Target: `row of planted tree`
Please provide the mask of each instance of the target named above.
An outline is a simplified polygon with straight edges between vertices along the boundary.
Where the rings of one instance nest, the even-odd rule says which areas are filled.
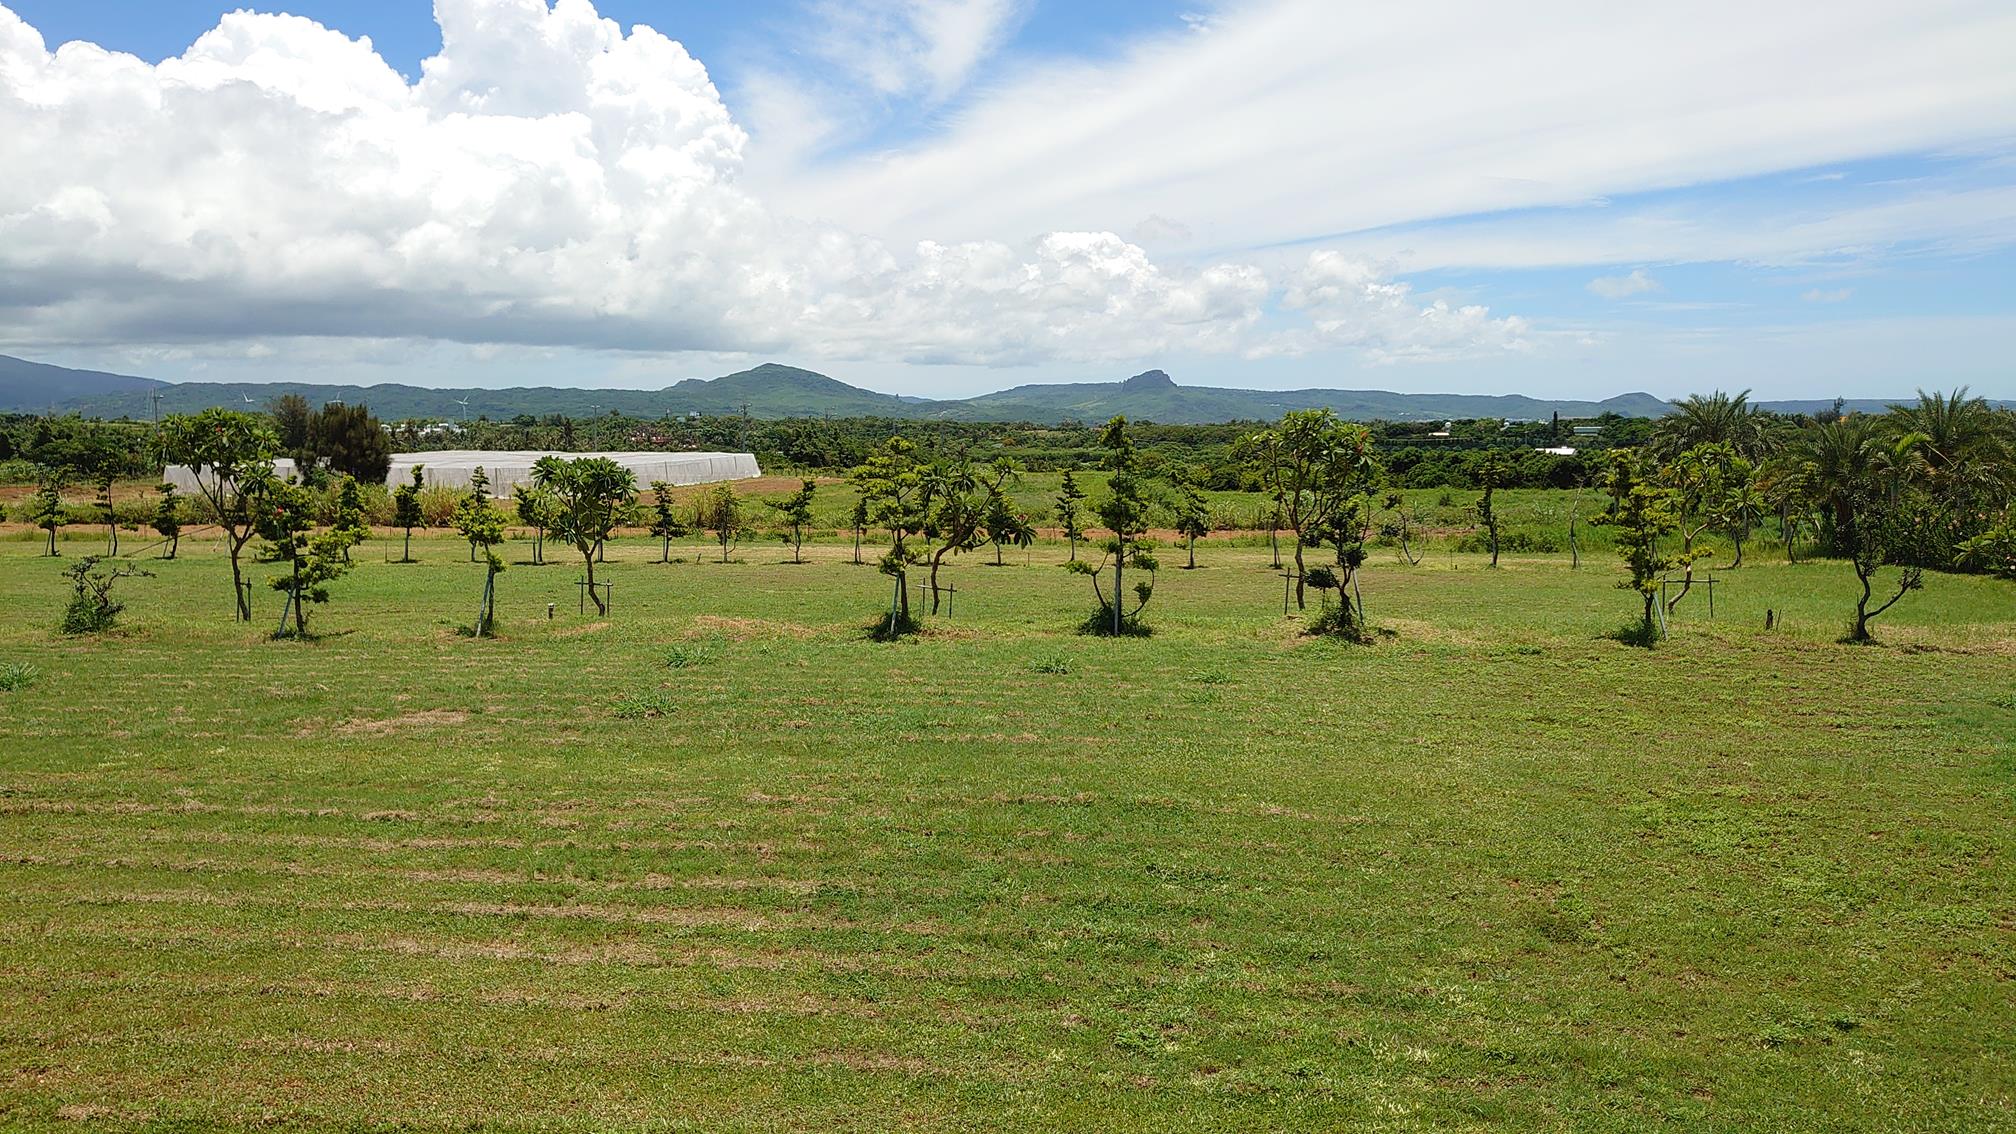
[[[1742,395],[1686,399],[1642,447],[1610,451],[1601,470],[1604,507],[1587,522],[1609,527],[1642,605],[1629,637],[1650,644],[1668,612],[1688,595],[1714,534],[1734,545],[1730,566],[1741,565],[1746,539],[1773,522],[1790,555],[1809,528],[1822,548],[1852,564],[1858,588],[1848,638],[1867,641],[1870,622],[1920,585],[1927,567],[1986,570],[2016,578],[2016,529],[2009,516],[2016,440],[2011,418],[1960,392],[1877,414],[1819,420],[1791,439],[1766,431]],[[1303,608],[1316,588],[1322,608],[1311,629],[1360,639],[1366,633],[1358,585],[1374,535],[1398,532],[1404,560],[1414,563],[1404,509],[1395,523],[1379,524],[1380,508],[1395,509],[1372,431],[1323,411],[1299,411],[1240,440],[1237,457],[1255,471],[1292,549],[1293,600]],[[333,522],[317,525],[308,489],[273,473],[277,441],[264,415],[214,410],[162,422],[161,443],[167,459],[201,469],[200,492],[229,554],[238,616],[252,617],[242,557],[256,537],[256,558],[286,567],[271,585],[284,595],[286,630],[305,635],[309,605],[327,600],[329,583],[349,569],[352,549],[370,533],[355,479],[343,481]],[[949,558],[985,546],[1029,546],[1037,533],[1008,494],[1019,472],[1013,462],[927,454],[895,435],[852,472],[856,560],[864,533],[882,533],[881,570],[891,578],[890,604],[876,625],[880,637],[908,634],[920,625],[911,608],[911,572],[923,571],[933,614],[943,593],[938,574]],[[1099,434],[1106,484],[1094,500],[1066,472],[1054,515],[1071,545],[1067,568],[1087,578],[1095,601],[1087,632],[1141,634],[1159,566],[1148,532],[1151,506],[1167,507],[1193,551],[1210,518],[1195,477],[1164,461],[1144,470],[1124,419],[1115,418]],[[531,483],[514,489],[517,519],[534,530],[533,561],[541,563],[548,538],[571,548],[582,559],[587,595],[607,612],[594,575],[608,541],[640,512],[640,490],[629,470],[604,458],[552,456],[537,463]],[[724,561],[749,528],[744,501],[726,484],[705,489],[690,509],[677,506],[668,485],[654,484],[644,515],[667,560],[671,541],[697,529],[714,533]],[[487,568],[475,630],[490,632],[508,519],[480,471],[454,504],[453,524]],[[1485,461],[1473,510],[1493,567],[1501,550],[1497,470]],[[776,506],[795,560],[812,519],[813,481]],[[412,528],[423,526],[421,473],[393,493],[394,526],[406,529],[406,561]],[[181,527],[170,495],[155,525],[172,547]],[[1101,532],[1093,557],[1077,555],[1092,528]]]

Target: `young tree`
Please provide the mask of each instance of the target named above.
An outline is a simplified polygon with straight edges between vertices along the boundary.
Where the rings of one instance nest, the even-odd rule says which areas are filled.
[[[60,555],[57,545],[57,534],[66,517],[61,496],[65,473],[59,468],[45,466],[39,469],[37,489],[31,498],[28,513],[30,522],[47,533],[46,557],[56,557]]]
[[[423,486],[423,465],[412,465],[410,482],[399,487],[394,493],[394,525],[403,529],[404,535],[401,563],[414,563],[410,553],[410,544],[413,528],[426,526],[426,517],[420,502],[420,496]]]
[[[1086,537],[1080,522],[1082,513],[1082,504],[1087,494],[1077,486],[1072,469],[1066,469],[1063,474],[1059,493],[1056,499],[1057,516],[1070,547],[1069,560],[1076,561],[1076,545]]]
[[[534,463],[534,483],[552,494],[554,506],[550,531],[554,537],[575,548],[583,558],[588,592],[600,615],[607,615],[607,606],[597,590],[594,570],[597,551],[636,501],[637,491],[633,473],[608,458],[590,457],[567,459],[548,456]]]
[[[655,481],[650,485],[653,497],[650,533],[661,540],[661,564],[669,563],[669,548],[672,540],[687,535],[690,530],[680,518],[672,494],[672,487],[664,481]],[[521,498],[521,513],[524,507]]]
[[[478,500],[489,502],[493,499],[489,479],[483,467],[478,465],[471,472],[470,483],[467,492],[456,501],[451,521],[460,529],[460,521],[465,509]],[[471,562],[478,562],[478,544],[471,538],[469,545]]]
[[[95,475],[96,491],[94,504],[107,528],[108,540],[107,557],[117,557],[119,553],[119,522],[115,503],[112,492],[116,476],[112,471],[100,471]]]
[[[305,474],[315,464],[312,443],[312,423],[314,414],[305,398],[299,394],[290,393],[277,396],[268,403],[267,411],[271,419],[276,442],[276,455],[288,457],[296,461],[298,469]]]
[[[1368,485],[1377,468],[1369,429],[1341,421],[1328,409],[1289,412],[1276,427],[1243,440],[1240,451],[1257,464],[1263,482],[1281,509],[1281,519],[1295,534],[1296,601],[1299,608],[1306,607],[1304,547],[1320,545],[1322,533],[1351,496]]]
[[[490,636],[494,632],[495,578],[506,568],[496,549],[504,540],[505,517],[488,490],[488,482],[479,466],[472,477],[472,491],[457,504],[454,520],[457,530],[478,551],[486,569],[483,593],[474,630],[477,638]]]
[[[1002,551],[1004,543],[1026,548],[1033,543],[1034,530],[1027,517],[1015,509],[1009,492],[1021,479],[1020,467],[1011,461],[1004,459],[994,463],[990,476],[983,477],[983,485],[986,495],[982,522],[986,539],[995,549],[995,566],[1003,566]]]
[[[122,578],[153,577],[153,573],[136,567],[116,565],[100,570],[99,566],[107,557],[93,555],[84,557],[63,572],[71,581],[73,593],[59,625],[60,631],[67,635],[99,633],[112,628],[125,606],[111,597],[112,587]]]
[[[1869,624],[1908,594],[1923,587],[1922,568],[1913,561],[1915,537],[1910,518],[1924,507],[1923,488],[1928,469],[1919,440],[1913,435],[1892,439],[1872,420],[1860,414],[1810,427],[1791,449],[1800,465],[1799,479],[1830,520],[1833,547],[1849,559],[1860,589],[1847,642],[1872,642]],[[1873,609],[1876,579],[1886,566],[1898,569],[1894,592]]]
[[[1209,509],[1200,490],[1192,477],[1184,472],[1176,481],[1176,498],[1174,512],[1174,528],[1185,540],[1187,556],[1186,570],[1196,569],[1195,546],[1198,540],[1207,536],[1210,530],[1210,518]]]
[[[1501,524],[1495,505],[1495,489],[1509,478],[1510,470],[1496,453],[1488,453],[1476,468],[1475,476],[1483,493],[1474,507],[1479,521],[1486,531],[1491,558],[1490,566],[1494,568],[1499,565]]]
[[[1385,496],[1384,507],[1394,513],[1395,520],[1391,530],[1398,541],[1402,559],[1410,566],[1418,566],[1425,556],[1425,551],[1417,553],[1412,543],[1415,526],[1420,522],[1420,516],[1408,503],[1404,495],[1398,492],[1391,492]],[[1571,514],[1571,546],[1573,520]]]
[[[1365,545],[1370,535],[1374,502],[1369,494],[1361,493],[1347,499],[1318,533],[1320,540],[1334,548],[1336,566],[1327,570],[1330,584],[1338,593],[1337,606],[1328,607],[1310,630],[1317,633],[1329,632],[1356,641],[1367,640],[1361,601],[1354,598],[1358,593],[1356,576],[1367,560]]]
[[[869,523],[868,504],[866,496],[858,496],[850,514],[850,523],[853,535],[853,561],[855,565],[862,565],[862,541]]]
[[[871,454],[850,478],[861,496],[869,522],[890,532],[890,546],[877,565],[881,572],[892,579],[893,591],[889,614],[876,633],[881,637],[892,638],[911,632],[918,626],[911,614],[906,569],[917,561],[908,539],[922,533],[925,524],[923,474],[914,445],[899,435],[893,437],[878,451]]]
[[[236,615],[239,621],[251,620],[249,588],[244,578],[241,556],[245,546],[257,532],[249,505],[246,483],[270,477],[278,441],[265,419],[259,415],[211,408],[194,415],[172,415],[161,421],[160,432],[163,455],[168,462],[188,466],[194,473],[197,485],[225,535],[232,575]]]
[[[351,562],[350,549],[366,541],[370,535],[370,527],[365,515],[358,478],[345,475],[339,490],[333,517],[332,528],[346,535],[347,539],[343,546],[343,558],[345,563]]]
[[[334,528],[316,533],[313,515],[313,498],[307,489],[291,481],[281,481],[268,471],[249,476],[244,487],[257,532],[265,542],[258,555],[261,562],[286,564],[288,573],[271,581],[272,588],[286,596],[276,637],[307,637],[307,603],[325,604],[329,597],[328,584],[351,569],[344,553],[355,534]],[[291,613],[292,631],[286,627]]]
[[[802,562],[802,547],[804,531],[812,522],[816,482],[811,479],[804,479],[798,491],[776,506],[789,530],[779,536],[793,547],[793,564]]]
[[[988,496],[985,482],[966,460],[937,461],[925,469],[923,477],[924,536],[933,545],[928,558],[932,615],[939,613],[941,596],[938,580],[941,566],[948,556],[977,548],[985,540]]]
[[[544,565],[543,548],[547,529],[550,525],[553,502],[550,493],[538,486],[526,483],[518,483],[513,490],[514,502],[519,521],[534,530],[533,565]]]
[[[151,527],[169,543],[163,559],[172,560],[176,558],[179,548],[179,538],[182,528],[180,513],[180,499],[173,483],[162,483],[157,489],[160,499],[151,522]]]
[[[1593,524],[1614,526],[1617,530],[1617,548],[1632,576],[1618,587],[1637,592],[1644,603],[1639,627],[1624,640],[1649,647],[1659,638],[1659,626],[1655,619],[1662,574],[1682,564],[1682,556],[1661,553],[1660,542],[1678,529],[1677,505],[1673,490],[1657,482],[1645,466],[1647,460],[1633,449],[1612,450],[1605,484],[1615,505],[1610,514],[1591,519]]]
[[[1152,545],[1145,539],[1149,506],[1135,451],[1126,433],[1126,418],[1116,415],[1102,430],[1100,440],[1108,452],[1106,463],[1110,473],[1107,492],[1094,511],[1113,536],[1105,543],[1105,555],[1096,563],[1072,560],[1065,565],[1068,570],[1090,577],[1100,607],[1092,623],[1100,632],[1117,636],[1141,629],[1138,617],[1152,597],[1158,562],[1151,553]],[[1126,605],[1125,572],[1128,566],[1147,573],[1147,578],[1134,584],[1135,605],[1130,611]],[[1109,562],[1113,569],[1113,593],[1110,603],[1102,590],[1098,579]]]
[[[724,483],[712,486],[699,497],[695,506],[695,527],[712,532],[720,549],[720,561],[725,564],[734,548],[747,533],[748,526],[743,502],[730,485]]]

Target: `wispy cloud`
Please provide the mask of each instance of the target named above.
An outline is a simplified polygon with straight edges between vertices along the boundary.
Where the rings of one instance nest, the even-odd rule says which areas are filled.
[[[1619,300],[1638,294],[1660,290],[1662,285],[1641,267],[1626,275],[1599,277],[1588,282],[1587,289],[1601,298]]]
[[[1844,287],[1836,289],[1809,289],[1801,294],[1801,299],[1809,303],[1820,303],[1827,304],[1844,302],[1852,297],[1853,289]]]

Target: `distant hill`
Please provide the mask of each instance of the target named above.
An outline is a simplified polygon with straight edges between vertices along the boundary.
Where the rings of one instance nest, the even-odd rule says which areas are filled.
[[[1520,395],[1424,394],[1369,390],[1313,389],[1270,391],[1180,386],[1163,370],[1151,370],[1119,382],[1030,384],[962,400],[938,400],[878,393],[809,370],[772,363],[713,379],[689,378],[658,390],[525,387],[489,390],[449,390],[399,384],[337,386],[302,383],[160,383],[155,380],[48,366],[0,356],[0,410],[37,413],[53,408],[102,417],[147,418],[158,392],[163,413],[187,413],[210,407],[263,407],[283,393],[297,393],[314,402],[364,403],[383,419],[509,419],[520,415],[589,417],[613,412],[644,418],[691,413],[724,416],[747,412],[756,418],[877,416],[900,419],[1053,423],[1103,421],[1117,414],[1167,425],[1272,420],[1291,410],[1327,407],[1354,420],[1526,419],[1587,418],[1613,413],[1629,417],[1658,417],[1672,410],[1668,403],[1647,393],[1628,393],[1600,401],[1539,399]],[[1760,401],[1761,408],[1788,413],[1826,411],[1835,403],[1826,400]],[[1846,403],[1851,410],[1881,411],[1888,401],[1864,399]]]
[[[188,413],[211,407],[263,406],[281,394],[296,393],[314,402],[364,403],[383,420],[426,418],[442,420],[483,417],[502,421],[525,413],[537,417],[554,414],[584,417],[616,412],[640,418],[694,412],[712,415],[739,414],[745,403],[754,418],[833,415],[917,417],[915,404],[896,396],[864,390],[810,371],[774,364],[765,365],[716,379],[687,379],[660,391],[539,387],[457,390],[390,384],[368,386],[297,383],[183,383],[161,386],[163,413]],[[101,417],[142,417],[152,413],[151,387],[145,392],[100,391],[63,401],[61,408]]]
[[[144,408],[127,416],[140,416],[151,411],[151,402],[146,399],[146,393],[166,384],[153,379],[86,370],[71,369],[0,355],[0,412],[43,412],[81,398],[94,398],[109,395],[133,395]]]
[[[1244,420],[1273,420],[1287,411],[1327,407],[1351,419],[1416,420],[1493,417],[1539,420],[1558,412],[1564,417],[1594,417],[1610,411],[1624,416],[1659,416],[1671,410],[1668,404],[1646,393],[1627,394],[1600,402],[1536,399],[1520,395],[1416,394],[1328,389],[1265,391],[1178,386],[1164,371],[1152,370],[1121,382],[1026,385],[958,402],[940,402],[922,416],[958,420],[1101,421],[1118,414],[1159,423],[1188,424]]]

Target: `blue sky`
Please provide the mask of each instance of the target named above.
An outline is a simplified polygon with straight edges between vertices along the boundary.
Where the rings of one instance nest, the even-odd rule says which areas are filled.
[[[0,352],[172,378],[656,385],[776,358],[894,392],[953,396],[1029,381],[1109,379],[1160,366],[1187,384],[1347,387],[1582,395],[1751,387],[1764,397],[1886,396],[1951,384],[2016,398],[2016,68],[2016,11],[1976,0],[1838,4],[1823,23],[1794,10],[1708,2],[1683,13],[1457,0],[1433,13],[1309,0],[1065,3],[1054,0],[566,0],[444,0],[440,19],[426,0],[300,0],[229,18],[221,0],[0,0],[0,159],[35,172],[0,187]],[[128,62],[59,45],[73,40],[138,57]]]

